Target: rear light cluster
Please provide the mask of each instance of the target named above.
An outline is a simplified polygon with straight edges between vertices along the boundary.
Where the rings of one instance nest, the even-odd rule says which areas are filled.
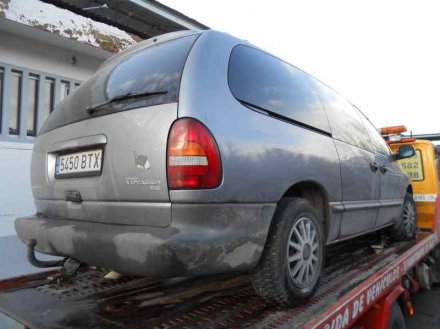
[[[212,135],[204,125],[195,119],[184,118],[176,121],[172,126],[168,142],[167,153],[168,184],[170,189],[208,189],[218,187],[222,179],[222,166],[219,151],[216,143]]]

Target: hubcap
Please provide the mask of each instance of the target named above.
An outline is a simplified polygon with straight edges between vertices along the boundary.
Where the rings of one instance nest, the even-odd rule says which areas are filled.
[[[306,243],[304,246],[303,251],[303,257],[306,261],[307,260],[310,258],[311,253],[311,249],[310,244]]]
[[[406,202],[403,212],[403,222],[407,233],[413,233],[416,225],[416,221],[415,210],[413,204],[410,202]]]
[[[294,283],[299,287],[307,287],[314,279],[318,269],[319,249],[319,242],[317,234],[317,230],[313,222],[308,217],[302,217],[294,225],[289,234],[287,250],[287,259],[289,274]]]

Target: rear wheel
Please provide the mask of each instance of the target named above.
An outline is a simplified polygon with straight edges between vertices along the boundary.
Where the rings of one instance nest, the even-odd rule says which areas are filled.
[[[408,192],[405,197],[401,213],[400,220],[392,227],[390,232],[392,239],[398,241],[415,239],[417,230],[417,211],[415,202],[412,195]]]
[[[321,221],[318,213],[307,200],[296,198],[285,198],[280,202],[274,217],[263,254],[257,267],[251,271],[252,282],[255,290],[258,294],[282,304],[294,305],[303,302],[312,296],[317,288],[324,260],[324,236]]]

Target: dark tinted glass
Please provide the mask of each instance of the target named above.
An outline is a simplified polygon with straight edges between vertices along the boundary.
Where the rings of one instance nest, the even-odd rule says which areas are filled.
[[[113,71],[109,77],[107,85],[107,94],[109,99],[128,94],[139,94],[145,92],[150,92],[167,91],[167,94],[163,96],[163,102],[168,102],[177,101],[180,80],[184,65],[189,51],[196,37],[192,36],[171,41],[148,48],[133,55],[128,59],[120,63]]]
[[[358,112],[348,101],[333,90],[317,80],[312,78],[311,80],[317,91],[327,113],[330,124],[332,130],[332,134],[334,138],[352,145],[360,147],[366,150],[371,150],[371,142],[369,136]]]
[[[363,121],[371,140],[372,144],[372,148],[375,153],[379,153],[388,156],[391,152],[388,146],[385,141],[374,126],[363,114],[359,112],[360,115]]]
[[[321,104],[311,85],[307,74],[291,65],[263,52],[247,46],[240,45],[234,48],[231,55],[228,76],[230,88],[233,95],[239,100],[254,105],[283,116],[319,129],[325,131],[330,132],[329,124]]]
[[[42,128],[41,134],[56,128],[79,121],[124,110],[178,101],[178,93],[180,86],[180,80],[188,54],[198,35],[192,35],[164,42],[145,48],[141,48],[137,51],[103,66],[89,79],[74,90],[74,92],[59,103]],[[131,94],[140,94],[146,92],[157,92],[166,90],[166,94],[149,97],[133,98],[129,100],[102,106],[97,114],[90,115],[85,109],[103,104],[116,97]]]

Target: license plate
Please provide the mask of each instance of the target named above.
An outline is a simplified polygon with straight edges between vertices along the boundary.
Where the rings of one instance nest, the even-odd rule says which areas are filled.
[[[100,175],[102,170],[102,149],[87,150],[89,151],[78,152],[60,155],[56,156],[55,175],[56,178],[67,178],[74,177],[93,176]]]

